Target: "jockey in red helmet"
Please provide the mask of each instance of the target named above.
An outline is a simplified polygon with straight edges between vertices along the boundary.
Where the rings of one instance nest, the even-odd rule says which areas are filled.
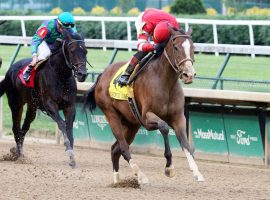
[[[127,85],[129,78],[135,67],[148,53],[148,52],[155,51],[158,56],[163,51],[164,47],[162,43],[168,40],[170,36],[170,31],[169,33],[168,25],[179,29],[179,25],[175,17],[161,10],[151,8],[140,14],[137,19],[135,23],[138,38],[137,42],[137,46],[138,52],[133,55],[125,72],[121,76],[118,80],[119,85],[122,86]],[[148,41],[151,36],[153,38],[154,44],[152,44]]]

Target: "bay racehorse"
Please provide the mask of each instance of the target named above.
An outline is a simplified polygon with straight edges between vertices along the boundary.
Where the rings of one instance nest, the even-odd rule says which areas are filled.
[[[76,164],[73,149],[73,122],[75,118],[75,104],[77,89],[75,76],[79,82],[83,82],[87,76],[86,61],[87,50],[83,39],[80,34],[76,33],[71,34],[68,30],[64,30],[63,34],[65,39],[58,41],[59,46],[58,50],[51,55],[42,65],[38,67],[34,80],[35,88],[31,88],[25,87],[18,76],[19,71],[25,66],[30,63],[31,59],[24,59],[17,62],[10,67],[6,74],[4,79],[0,84],[0,98],[5,92],[8,99],[8,103],[11,110],[13,124],[12,129],[16,143],[17,151],[19,158],[23,158],[23,144],[25,135],[29,129],[31,123],[35,118],[37,109],[41,110],[51,117],[57,124],[63,135],[67,153],[70,159],[69,164],[74,168]],[[27,110],[23,125],[21,127],[21,122],[24,104],[27,104]],[[64,115],[64,119],[59,115],[59,110],[63,110]]]
[[[190,28],[187,32],[180,30],[176,30],[170,27],[171,36],[162,54],[148,63],[144,70],[135,80],[133,84],[134,95],[141,118],[142,125],[148,130],[159,130],[163,136],[165,147],[164,155],[166,160],[165,174],[170,177],[175,176],[175,171],[172,162],[172,155],[168,139],[169,127],[173,128],[177,138],[187,158],[190,169],[193,171],[193,176],[199,181],[205,180],[199,171],[196,163],[192,155],[193,152],[188,142],[186,132],[186,119],[184,115],[184,95],[183,90],[179,82],[179,77],[186,84],[193,82],[195,71],[193,67],[194,55],[194,47],[191,35],[192,29]],[[119,159],[121,154],[128,163],[137,177],[140,184],[148,183],[148,179],[139,168],[134,159],[132,159],[129,151],[129,147],[141,125],[132,113],[127,101],[112,99],[109,94],[109,84],[119,68],[125,64],[124,62],[118,62],[107,67],[86,95],[84,105],[84,109],[89,108],[92,112],[98,105],[104,113],[109,123],[116,140],[111,149],[111,156],[113,167],[114,179],[114,183],[120,182],[119,169]]]

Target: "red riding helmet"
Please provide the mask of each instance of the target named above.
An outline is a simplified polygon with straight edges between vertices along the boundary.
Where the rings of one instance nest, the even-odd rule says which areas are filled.
[[[167,38],[168,40],[170,36],[170,32],[168,28],[169,25],[170,27],[169,22],[165,21],[161,21],[163,22],[158,23],[155,28],[153,34],[153,41],[156,43],[161,43],[167,40]]]

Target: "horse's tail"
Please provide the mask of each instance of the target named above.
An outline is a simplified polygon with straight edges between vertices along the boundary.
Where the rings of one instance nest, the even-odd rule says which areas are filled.
[[[0,82],[0,97],[6,92],[7,84],[7,82],[6,78],[4,79]]]
[[[91,113],[95,110],[96,106],[95,95],[95,90],[98,82],[102,74],[100,74],[97,79],[93,86],[90,89],[85,95],[83,107],[83,111],[86,111],[86,108],[90,108],[89,109]]]

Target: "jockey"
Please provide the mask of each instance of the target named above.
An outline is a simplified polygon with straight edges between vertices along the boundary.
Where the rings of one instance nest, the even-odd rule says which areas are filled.
[[[164,42],[165,42],[169,39],[170,35],[168,28],[168,24],[173,27],[179,29],[179,25],[175,17],[161,10],[150,8],[152,9],[148,9],[139,15],[135,23],[136,28],[137,32],[137,46],[138,52],[134,54],[129,63],[128,67],[118,80],[118,84],[121,86],[127,85],[129,78],[135,67],[149,52],[155,52],[158,56],[162,53],[165,46]],[[155,43],[151,44],[149,41],[150,35]]]
[[[56,47],[54,44],[57,38],[63,38],[62,32],[63,28],[67,28],[71,31],[73,32],[77,32],[77,31],[75,27],[75,22],[74,18],[72,14],[68,12],[63,12],[57,17],[59,18],[44,21],[40,27],[37,30],[35,34],[32,39],[31,49],[32,51],[32,60],[30,64],[23,74],[23,77],[25,81],[29,81],[30,75],[32,70],[38,61],[43,60],[50,56],[52,51],[56,49]]]

